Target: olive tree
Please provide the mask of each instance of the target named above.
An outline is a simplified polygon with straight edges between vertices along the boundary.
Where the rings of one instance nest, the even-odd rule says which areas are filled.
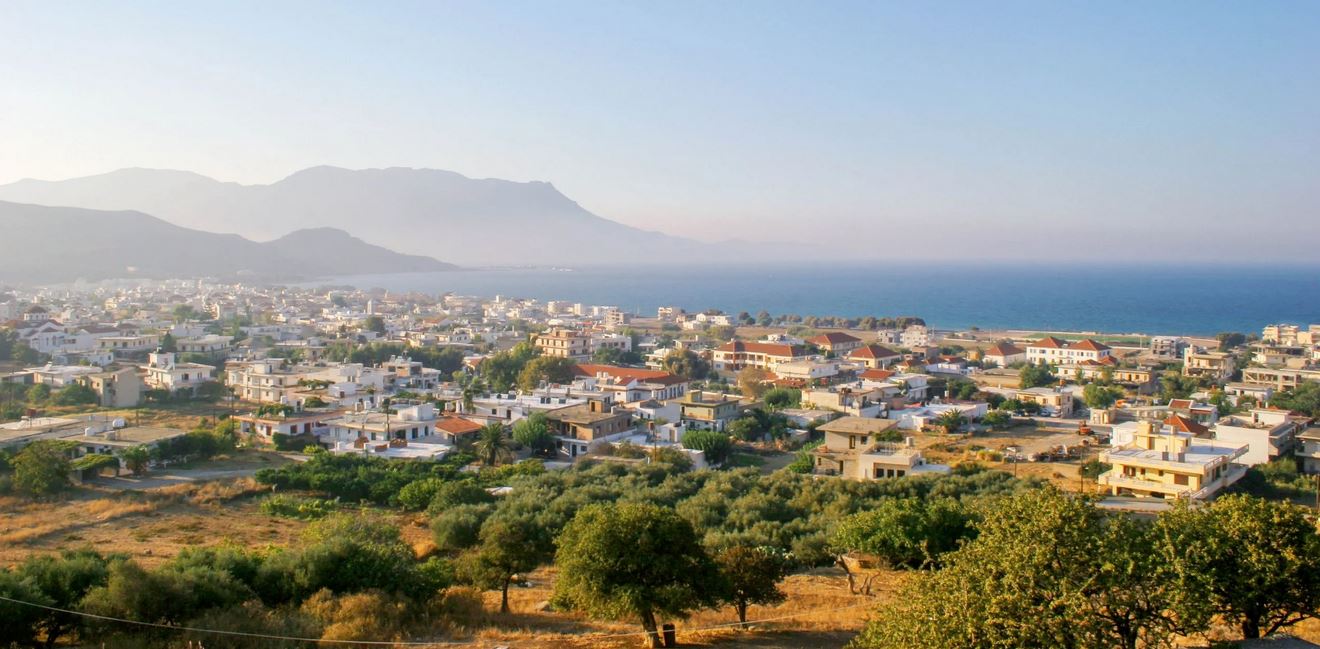
[[[639,621],[646,632],[652,647],[660,647],[656,618],[664,616],[685,617],[694,610],[714,606],[724,592],[718,569],[699,542],[691,525],[671,509],[643,503],[591,505],[581,509],[560,535],[555,560],[561,574],[554,590],[554,601],[563,606],[603,618],[631,618]]]

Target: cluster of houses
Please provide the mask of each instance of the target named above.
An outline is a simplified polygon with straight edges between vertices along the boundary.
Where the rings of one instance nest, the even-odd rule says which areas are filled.
[[[184,397],[208,392],[252,412],[234,416],[242,432],[256,442],[318,445],[333,452],[365,454],[394,459],[436,459],[469,442],[491,422],[507,428],[539,412],[548,421],[557,462],[612,454],[619,444],[680,449],[703,467],[703,453],[681,448],[682,437],[690,430],[724,431],[761,402],[670,373],[670,355],[694,353],[725,381],[750,372],[771,385],[799,390],[799,404],[780,410],[800,437],[813,427],[824,441],[812,454],[816,473],[859,479],[880,479],[949,470],[925,461],[912,436],[936,428],[951,411],[973,426],[990,411],[986,399],[958,399],[949,385],[973,381],[979,395],[994,394],[1033,406],[1036,416],[1110,428],[1110,447],[1101,458],[1113,467],[1099,481],[1115,494],[1206,499],[1241,477],[1247,467],[1294,455],[1307,471],[1320,472],[1320,436],[1307,417],[1268,406],[1274,394],[1320,378],[1320,326],[1271,325],[1251,344],[1223,351],[1207,341],[1170,336],[1153,337],[1143,346],[1112,347],[1095,339],[1051,336],[995,340],[951,350],[958,336],[944,336],[922,325],[872,332],[831,331],[799,338],[785,331],[750,340],[704,335],[738,323],[726,314],[665,307],[646,319],[610,306],[524,299],[370,293],[353,290],[281,288],[168,281],[0,296],[2,326],[43,358],[39,365],[0,368],[0,382],[89,387],[102,407],[132,408],[153,392]],[[528,342],[542,355],[572,361],[573,377],[522,391],[474,390],[467,381],[493,353]],[[0,426],[0,447],[46,436],[73,436],[106,449],[168,438],[157,432],[31,416]],[[1233,403],[1257,405],[1223,413],[1208,403],[1209,391],[1161,405],[1153,395],[1169,367],[1220,391]],[[1133,398],[1082,414],[1082,385],[1093,380],[1124,387]],[[377,342],[397,345],[397,355],[364,363],[326,358],[333,345],[360,347]],[[414,359],[436,349],[454,349],[462,365],[441,370]],[[1051,384],[1023,386],[1019,369],[1024,364],[1050,368]]]

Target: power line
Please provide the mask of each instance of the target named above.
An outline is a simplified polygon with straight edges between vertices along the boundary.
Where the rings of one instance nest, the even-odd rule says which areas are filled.
[[[1,601],[103,621],[177,631],[273,640],[327,644],[339,644],[375,646],[474,646],[479,641],[392,641],[370,640],[340,640],[267,634],[165,624],[119,618],[61,608],[15,599],[0,595]],[[768,618],[719,624],[700,627],[676,629],[676,633],[692,633],[778,621],[824,612],[833,613],[873,605],[872,600],[847,606],[815,609]],[[636,631],[605,634],[580,634],[581,639],[593,640],[651,635],[650,631]]]

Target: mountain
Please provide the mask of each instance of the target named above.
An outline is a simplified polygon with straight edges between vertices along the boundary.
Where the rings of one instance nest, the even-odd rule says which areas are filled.
[[[0,272],[0,280],[38,283],[130,277],[238,277],[284,281],[344,274],[375,273],[388,269],[399,272],[445,271],[456,267],[428,257],[399,254],[362,241],[343,231],[327,228],[296,231],[272,241],[258,243],[234,234],[219,234],[184,228],[138,211],[106,211],[0,202]]]
[[[697,259],[714,252],[715,246],[627,226],[592,214],[547,183],[468,178],[450,171],[404,168],[350,170],[327,166],[305,169],[271,185],[245,185],[221,182],[189,172],[129,168],[100,175],[60,181],[23,180],[0,187],[0,200],[111,210],[140,210],[179,225],[200,230],[230,232],[256,239],[268,239],[296,229],[330,226],[358,234],[395,250],[438,257],[466,265],[519,264],[564,264],[651,259]]]

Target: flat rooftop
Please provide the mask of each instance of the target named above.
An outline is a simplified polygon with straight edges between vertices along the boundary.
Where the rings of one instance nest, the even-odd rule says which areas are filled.
[[[1214,444],[1206,440],[1199,443],[1190,445],[1184,452],[1182,461],[1176,460],[1177,454],[1139,448],[1125,448],[1108,451],[1107,456],[1111,458],[1134,460],[1149,463],[1158,463],[1172,467],[1200,468],[1216,462],[1230,460],[1244,454],[1247,447],[1224,444]]]
[[[817,430],[830,433],[868,435],[882,433],[896,426],[897,422],[893,420],[868,418],[852,416],[845,416],[822,425],[817,428]]]
[[[131,427],[97,433],[89,436],[69,437],[70,441],[91,442],[113,446],[121,446],[128,447],[151,444],[185,435],[185,431],[173,428],[153,427]]]

